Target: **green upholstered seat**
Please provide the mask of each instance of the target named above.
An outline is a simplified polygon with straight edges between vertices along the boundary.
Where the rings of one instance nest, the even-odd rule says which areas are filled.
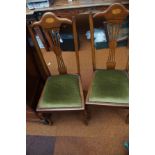
[[[43,93],[38,104],[37,110],[39,111],[40,110],[46,108],[46,109],[71,108],[82,108],[82,101],[80,93],[79,80],[79,76],[77,75],[71,75],[65,74],[67,75],[62,75],[52,76],[48,78],[44,88]]]
[[[124,71],[114,70],[97,70],[96,69],[95,74],[92,84],[92,89],[90,93],[89,100],[89,102],[98,102],[102,104],[103,103],[113,103],[117,104],[119,103],[124,104],[128,104],[129,102],[129,85],[128,78],[125,72]]]

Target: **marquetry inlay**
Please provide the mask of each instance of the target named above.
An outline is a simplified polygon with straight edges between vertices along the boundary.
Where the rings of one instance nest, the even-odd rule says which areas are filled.
[[[113,9],[112,12],[113,15],[120,14],[122,10],[120,9]]]
[[[47,23],[53,23],[55,20],[52,18],[48,18],[44,21]]]

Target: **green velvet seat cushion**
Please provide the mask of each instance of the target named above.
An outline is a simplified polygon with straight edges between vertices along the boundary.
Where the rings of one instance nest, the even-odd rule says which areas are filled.
[[[115,104],[119,103],[128,104],[129,102],[129,83],[128,78],[125,72],[124,71],[114,70],[97,70],[96,72],[95,70],[95,75],[92,84],[92,91],[90,92],[89,101],[90,102],[98,102],[102,104],[103,103],[115,103]]]
[[[48,78],[46,83],[44,89],[43,93],[39,102],[38,105],[37,109],[47,108],[51,109],[60,108],[78,108],[82,107],[82,102],[80,93],[79,80],[79,76],[77,75],[71,75],[65,74],[67,75],[62,75],[52,76]]]

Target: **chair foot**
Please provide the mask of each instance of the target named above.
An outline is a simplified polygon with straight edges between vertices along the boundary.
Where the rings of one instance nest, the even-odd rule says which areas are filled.
[[[125,119],[126,124],[129,124],[129,112],[126,117],[126,121]]]
[[[49,123],[49,122],[45,114],[37,112],[36,114],[39,118],[43,124],[48,125]]]
[[[49,121],[46,119],[44,119],[42,120],[44,125],[49,125]]]
[[[42,114],[43,118],[43,123],[47,125],[48,124],[49,125],[53,125],[52,116],[52,114],[44,114],[46,113]]]

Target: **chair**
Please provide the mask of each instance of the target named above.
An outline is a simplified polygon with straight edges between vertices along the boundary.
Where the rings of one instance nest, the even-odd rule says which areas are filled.
[[[40,28],[41,30],[39,34],[39,36],[43,39],[41,39],[43,44],[47,43],[46,44],[45,47],[46,47],[54,52],[57,60],[59,75],[57,75],[49,76],[46,81],[40,98],[37,106],[36,110],[40,115],[41,113],[41,118],[46,122],[51,124],[53,123],[52,118],[52,112],[59,111],[82,111],[85,115],[85,109],[83,93],[81,83],[80,75],[79,56],[78,49],[77,36],[75,19],[73,16],[73,22],[69,19],[65,18],[61,18],[57,17],[54,13],[48,12],[41,17],[40,21],[33,22],[33,23],[28,26],[32,39],[38,53],[42,56],[38,43],[36,39],[35,34],[36,33],[35,28]],[[60,36],[59,32],[61,24],[67,24],[72,25],[73,29],[74,38],[75,50],[76,60],[77,64],[78,74],[67,74],[67,67],[66,67],[62,56],[62,52],[60,46]]]
[[[128,11],[123,5],[119,4],[113,4],[103,12],[97,13],[93,15],[91,13],[89,16],[89,20],[91,36],[92,58],[93,68],[94,72],[92,80],[86,99],[86,105],[90,105],[109,106],[127,108],[129,108],[129,84],[128,75],[125,70],[119,70],[115,69],[116,64],[115,59],[115,52],[117,45],[117,38],[120,32],[120,27],[123,22],[128,16]],[[106,63],[106,65],[107,69],[96,69],[96,59],[95,55],[94,38],[94,19],[98,19],[103,20],[103,24],[107,31],[108,36],[109,52],[108,59]]]

